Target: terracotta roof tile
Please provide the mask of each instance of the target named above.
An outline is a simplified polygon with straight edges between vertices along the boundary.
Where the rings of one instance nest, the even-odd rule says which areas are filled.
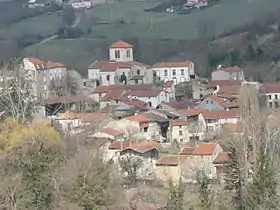
[[[142,97],[154,97],[159,95],[162,91],[163,90],[160,89],[156,90],[133,90],[129,92],[129,95],[133,96]]]
[[[122,151],[130,149],[131,150],[141,153],[145,153],[151,150],[160,148],[160,146],[157,142],[150,140],[146,140],[148,141],[139,142],[127,147],[124,149]]]
[[[120,41],[116,41],[118,42],[112,44],[111,46],[110,44],[110,48],[131,48],[134,46],[132,45],[127,43],[121,40]]]
[[[31,57],[27,59],[32,63],[36,65],[41,64],[45,64],[45,61],[43,61],[39,59],[34,57]]]
[[[194,63],[190,61],[185,61],[183,62],[169,62],[157,63],[153,65],[153,68],[164,68],[168,67],[166,68],[175,67],[187,67],[192,64]]]
[[[137,122],[139,123],[144,122],[148,122],[152,120],[153,119],[151,119],[145,115],[141,114],[137,115],[135,115],[123,118],[125,120],[127,120]]]
[[[229,159],[228,152],[220,152],[216,158],[213,162],[215,164],[223,164],[227,162],[228,162]]]
[[[204,111],[203,109],[198,108],[195,108],[191,109],[186,109],[178,110],[177,112],[181,114],[183,114],[189,116],[194,116],[198,115]]]
[[[266,93],[280,93],[280,82],[277,82],[273,83],[264,83],[263,85]]]
[[[241,89],[241,86],[239,85],[229,85],[225,86],[221,86],[219,89],[218,93],[219,95],[221,94],[236,95],[238,94],[240,89]]]
[[[105,96],[104,95],[103,100],[107,100],[117,98],[115,97],[122,96],[120,95],[124,92],[123,91],[122,89],[115,89],[113,90],[109,90]]]
[[[183,147],[180,152],[180,155],[191,155],[193,152],[195,148],[196,147],[192,147],[190,146],[188,147]]]
[[[237,85],[241,86],[242,82],[243,81],[237,80],[213,80],[215,81],[211,81],[207,83],[199,83],[198,85],[205,88],[214,88],[218,86],[222,87],[223,86],[230,86],[234,85],[238,86]]]
[[[244,70],[237,66],[229,66],[231,67],[226,67],[217,69],[214,71],[219,71],[234,72],[239,72]]]
[[[100,71],[105,72],[110,71],[108,72],[115,71],[119,68],[131,68],[133,66],[148,66],[139,62],[133,61],[122,62],[110,61],[106,60],[104,61],[96,61],[90,65],[89,69],[100,69]]]
[[[115,137],[120,136],[124,134],[124,132],[116,129],[107,127],[108,128],[104,128],[100,131],[103,133],[105,133]]]
[[[219,95],[211,95],[210,98],[215,101],[219,104],[225,108],[238,107],[238,104],[234,101],[231,102],[227,99],[229,98],[225,98]]]
[[[211,111],[205,110],[202,112],[202,116],[203,115],[205,119],[223,119],[234,118],[238,118],[239,116],[240,110],[238,109],[232,109],[228,110],[215,110]]]
[[[175,100],[165,103],[167,105],[175,109],[184,109],[193,107],[194,103],[193,100],[186,100],[180,101]]]
[[[66,67],[66,65],[61,63],[55,62],[47,62],[44,64],[46,68],[51,68],[62,67]]]
[[[179,160],[178,155],[168,155],[161,157],[156,163],[157,166],[178,166],[179,162]],[[180,163],[182,163],[186,158],[186,156],[181,155],[179,156],[180,158]]]
[[[172,120],[170,121],[172,126],[181,126],[189,124],[188,123],[187,119],[175,119],[177,120]]]
[[[117,90],[115,89],[124,90],[124,89],[131,90],[151,90],[153,88],[153,84],[137,84],[133,85],[116,85],[102,86],[98,86],[94,89],[93,93],[106,93],[111,90]]]
[[[199,143],[195,149],[194,149],[192,154],[195,155],[212,155],[216,147],[217,143],[210,142],[208,143]]]
[[[130,146],[138,143],[138,141],[134,140],[129,140],[127,141],[114,141],[109,145],[109,149],[115,149],[119,150],[124,149]]]

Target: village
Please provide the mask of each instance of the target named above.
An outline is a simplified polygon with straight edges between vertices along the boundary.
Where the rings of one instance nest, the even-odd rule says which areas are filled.
[[[174,181],[182,178],[185,183],[192,183],[196,181],[196,172],[203,169],[209,178],[216,183],[222,182],[222,169],[228,160],[228,152],[223,139],[230,135],[237,136],[242,135],[243,129],[239,121],[241,112],[238,101],[239,91],[246,85],[252,86],[260,92],[264,102],[262,106],[272,110],[269,116],[274,126],[278,116],[276,111],[279,107],[280,91],[280,83],[261,83],[245,80],[243,69],[237,66],[219,66],[213,72],[209,81],[198,77],[195,73],[195,64],[191,61],[163,62],[151,66],[135,61],[133,57],[133,45],[122,41],[118,41],[109,46],[109,60],[94,61],[88,68],[88,77],[76,79],[74,85],[76,89],[75,95],[66,88],[70,84],[68,76],[69,71],[67,66],[61,63],[41,60],[37,58],[23,58],[21,69],[27,71],[32,85],[32,91],[35,97],[41,101],[39,111],[35,115],[40,117],[49,118],[67,135],[80,137],[83,133],[92,141],[100,142],[99,148],[105,161],[112,161],[121,169],[120,159],[126,158],[142,160],[137,175],[137,179],[150,180],[160,180],[166,183],[171,177]],[[183,84],[187,84],[183,89],[177,90]],[[192,91],[183,91],[186,87]]]

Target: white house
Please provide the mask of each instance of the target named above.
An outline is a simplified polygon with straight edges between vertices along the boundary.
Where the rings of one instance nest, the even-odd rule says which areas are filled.
[[[170,138],[172,142],[189,142],[190,138],[189,140],[188,122],[187,119],[177,119],[175,120],[171,120],[170,123],[170,128],[169,126],[170,132]]]
[[[193,79],[195,79],[194,64],[194,63],[190,61],[186,61],[184,62],[171,62],[157,63],[152,66],[153,70],[155,73],[158,80],[166,82],[167,81],[174,81],[175,86],[176,85],[182,82],[187,82]]]
[[[212,81],[217,80],[244,80],[244,74],[243,69],[237,66],[233,66],[227,67],[218,66],[218,68],[212,72],[211,79],[212,77]]]
[[[263,84],[265,92],[266,97],[267,95],[267,100],[268,106],[269,108],[273,108],[275,109],[280,108],[280,83],[276,82],[274,83],[265,83]]]
[[[104,85],[125,84],[151,84],[153,81],[153,73],[147,65],[138,62],[133,60],[133,47],[134,46],[122,41],[118,41],[109,47],[109,60],[100,61],[96,61],[91,64],[88,70],[88,79],[96,81],[97,85]]]

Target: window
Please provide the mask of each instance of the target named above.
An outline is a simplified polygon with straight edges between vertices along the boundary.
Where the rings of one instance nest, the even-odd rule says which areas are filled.
[[[128,50],[126,51],[127,57],[128,58],[130,58],[130,50]]]
[[[206,103],[207,104],[210,102],[207,100]]]
[[[46,78],[47,77],[43,76],[43,81],[46,82]]]
[[[137,75],[140,75],[140,71],[141,70],[137,69]]]
[[[181,69],[181,75],[184,75],[185,72],[184,69]]]
[[[214,130],[213,126],[207,126],[207,131],[214,131]]]
[[[110,75],[107,75],[106,78],[107,81],[110,81]]]
[[[144,127],[143,132],[147,132],[148,131],[148,127]]]
[[[183,142],[183,139],[180,139],[180,142]]]
[[[179,131],[179,135],[182,136],[183,134],[183,132],[181,131]]]
[[[211,104],[213,104],[213,101],[211,101]]]
[[[272,97],[271,96],[271,95],[268,96],[269,98],[270,101]]]
[[[276,101],[274,102],[275,108],[279,108],[279,103]]]
[[[279,95],[275,94],[275,99],[278,100],[278,96]]]
[[[99,97],[103,96],[102,95],[102,93],[99,93]]]
[[[172,71],[172,75],[175,76],[176,74],[176,70],[174,68]]]
[[[273,105],[272,102],[269,102],[269,108],[272,108]]]
[[[152,108],[152,102],[148,102],[150,108],[151,106]]]
[[[182,128],[181,124],[179,127],[180,128]]]
[[[168,76],[168,70],[164,70],[164,76]]]
[[[120,51],[119,50],[115,50],[115,56],[116,60],[118,58],[120,58]]]

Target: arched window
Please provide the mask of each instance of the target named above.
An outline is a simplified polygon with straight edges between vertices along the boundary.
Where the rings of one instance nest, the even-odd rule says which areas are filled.
[[[140,69],[137,69],[137,75],[140,75]]]

